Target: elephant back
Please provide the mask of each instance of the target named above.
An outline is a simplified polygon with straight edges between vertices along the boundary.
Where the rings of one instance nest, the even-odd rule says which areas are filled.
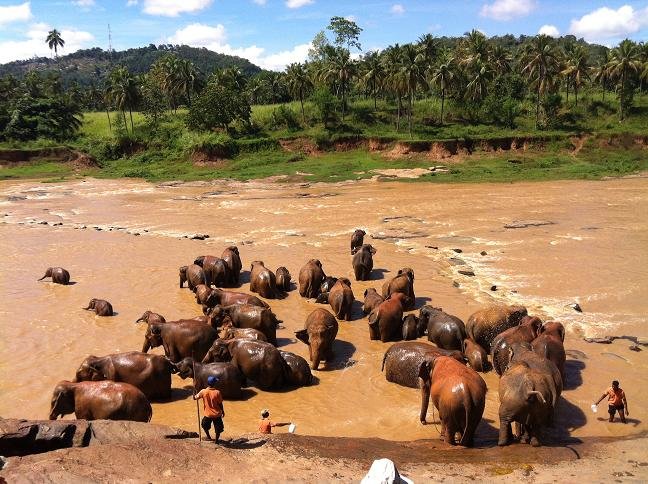
[[[305,358],[290,352],[279,350],[281,356],[287,365],[288,373],[287,380],[288,384],[299,387],[312,385],[313,376],[308,362]]]
[[[527,343],[514,343],[511,347],[513,351],[511,359],[511,365],[521,363],[536,371],[540,372],[547,376],[552,381],[556,394],[556,400],[563,390],[563,384],[562,377],[558,368],[553,362],[543,356],[536,354],[532,349],[531,345]],[[556,401],[552,402],[555,406]]]
[[[196,384],[196,390],[200,390],[207,387],[207,379],[211,376],[215,376],[218,380],[214,386],[222,393],[223,398],[228,400],[239,399],[242,393],[241,389],[245,384],[245,377],[238,368],[230,362],[214,362],[212,363],[202,364],[200,369],[201,373],[199,378],[195,378]]]
[[[385,373],[386,380],[402,386],[413,388],[419,388],[419,369],[422,363],[426,361],[431,361],[440,355],[435,347],[426,343],[418,342],[400,342],[392,345],[385,353],[383,358],[382,369]]]
[[[492,344],[496,336],[508,329],[518,325],[522,317],[527,315],[526,308],[519,306],[509,306],[495,305],[484,308],[477,311],[470,316],[466,324],[466,334],[481,346],[489,353],[492,349]]]

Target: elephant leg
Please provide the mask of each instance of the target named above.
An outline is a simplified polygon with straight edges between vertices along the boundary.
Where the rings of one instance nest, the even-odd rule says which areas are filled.
[[[509,444],[511,439],[511,425],[510,421],[503,419],[500,415],[500,426],[499,435],[498,446],[505,446]]]

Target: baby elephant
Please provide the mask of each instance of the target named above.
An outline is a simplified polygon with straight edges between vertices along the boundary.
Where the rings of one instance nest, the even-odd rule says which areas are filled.
[[[37,280],[39,281],[44,279],[48,277],[52,277],[52,282],[64,285],[68,285],[70,281],[70,276],[69,272],[65,269],[61,267],[51,267],[46,270],[45,275]]]
[[[287,268],[282,266],[277,269],[275,274],[276,278],[276,284],[278,290],[286,293],[290,291],[291,287],[291,276]]]
[[[353,234],[351,240],[350,249],[351,247],[351,255],[353,255],[362,247],[364,239],[366,232],[360,229],[356,229]]]
[[[104,300],[93,298],[89,302],[87,307],[81,309],[88,310],[94,310],[98,316],[113,316],[114,314],[112,306],[109,302]]]

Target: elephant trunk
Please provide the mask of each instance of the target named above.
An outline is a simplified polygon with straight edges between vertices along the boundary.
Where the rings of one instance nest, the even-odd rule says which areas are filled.
[[[40,281],[47,277],[47,275],[44,275],[44,276],[37,280],[38,281]]]
[[[143,353],[147,353],[148,351],[151,347],[149,340],[146,338],[145,338],[142,350]]]
[[[419,383],[421,390],[421,399],[420,422],[424,425],[426,422],[426,418],[430,397],[430,393],[431,387],[429,378],[424,379],[419,376]]]
[[[542,403],[542,404],[546,404],[547,403],[544,397],[541,392],[537,391],[529,391],[528,393],[527,391],[527,396],[536,395],[538,398]]]

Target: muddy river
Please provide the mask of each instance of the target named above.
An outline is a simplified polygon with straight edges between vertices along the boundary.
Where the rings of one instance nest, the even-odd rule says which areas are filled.
[[[178,288],[177,268],[204,254],[220,255],[225,246],[237,244],[246,270],[251,260],[263,260],[269,269],[286,266],[294,277],[309,258],[320,258],[327,274],[352,278],[349,238],[355,228],[363,228],[376,249],[374,280],[351,285],[358,301],[367,287],[378,287],[401,267],[414,267],[417,306],[430,302],[464,319],[483,304],[494,301],[523,304],[534,314],[562,321],[567,326],[568,376],[556,432],[576,435],[626,435],[645,430],[648,412],[638,406],[648,393],[647,351],[633,352],[627,339],[609,345],[586,344],[581,336],[622,335],[648,336],[648,178],[606,181],[462,185],[447,185],[369,181],[334,184],[291,185],[267,182],[221,182],[156,185],[138,181],[86,179],[62,183],[0,182],[0,413],[1,417],[47,418],[52,387],[60,380],[72,378],[83,357],[141,349],[145,327],[133,323],[147,308],[160,313],[170,320],[200,314],[191,291]],[[356,303],[353,322],[341,322],[332,364],[316,373],[316,385],[291,391],[271,392],[250,389],[242,401],[226,402],[225,437],[256,430],[260,409],[269,407],[275,420],[296,422],[298,433],[331,436],[374,436],[397,440],[435,437],[435,428],[418,424],[419,392],[386,382],[379,366],[388,344],[369,340],[367,322]],[[268,302],[285,326],[277,332],[281,348],[307,357],[307,347],[293,337],[316,303],[300,298],[296,289],[285,299]],[[154,404],[153,422],[196,428],[196,405],[190,398],[191,381],[173,377],[173,401]],[[632,418],[627,426],[603,423],[604,411],[593,415],[588,407],[616,376],[627,393]],[[484,376],[489,388],[485,417],[478,439],[492,439],[498,423],[497,376],[491,373]],[[74,285],[62,286],[36,281],[48,266],[63,266],[70,271]],[[103,319],[80,309],[93,297],[110,300],[118,315]],[[206,240],[191,240],[192,234],[209,234]],[[578,302],[582,314],[570,307]],[[459,274],[470,269],[475,276]]]

